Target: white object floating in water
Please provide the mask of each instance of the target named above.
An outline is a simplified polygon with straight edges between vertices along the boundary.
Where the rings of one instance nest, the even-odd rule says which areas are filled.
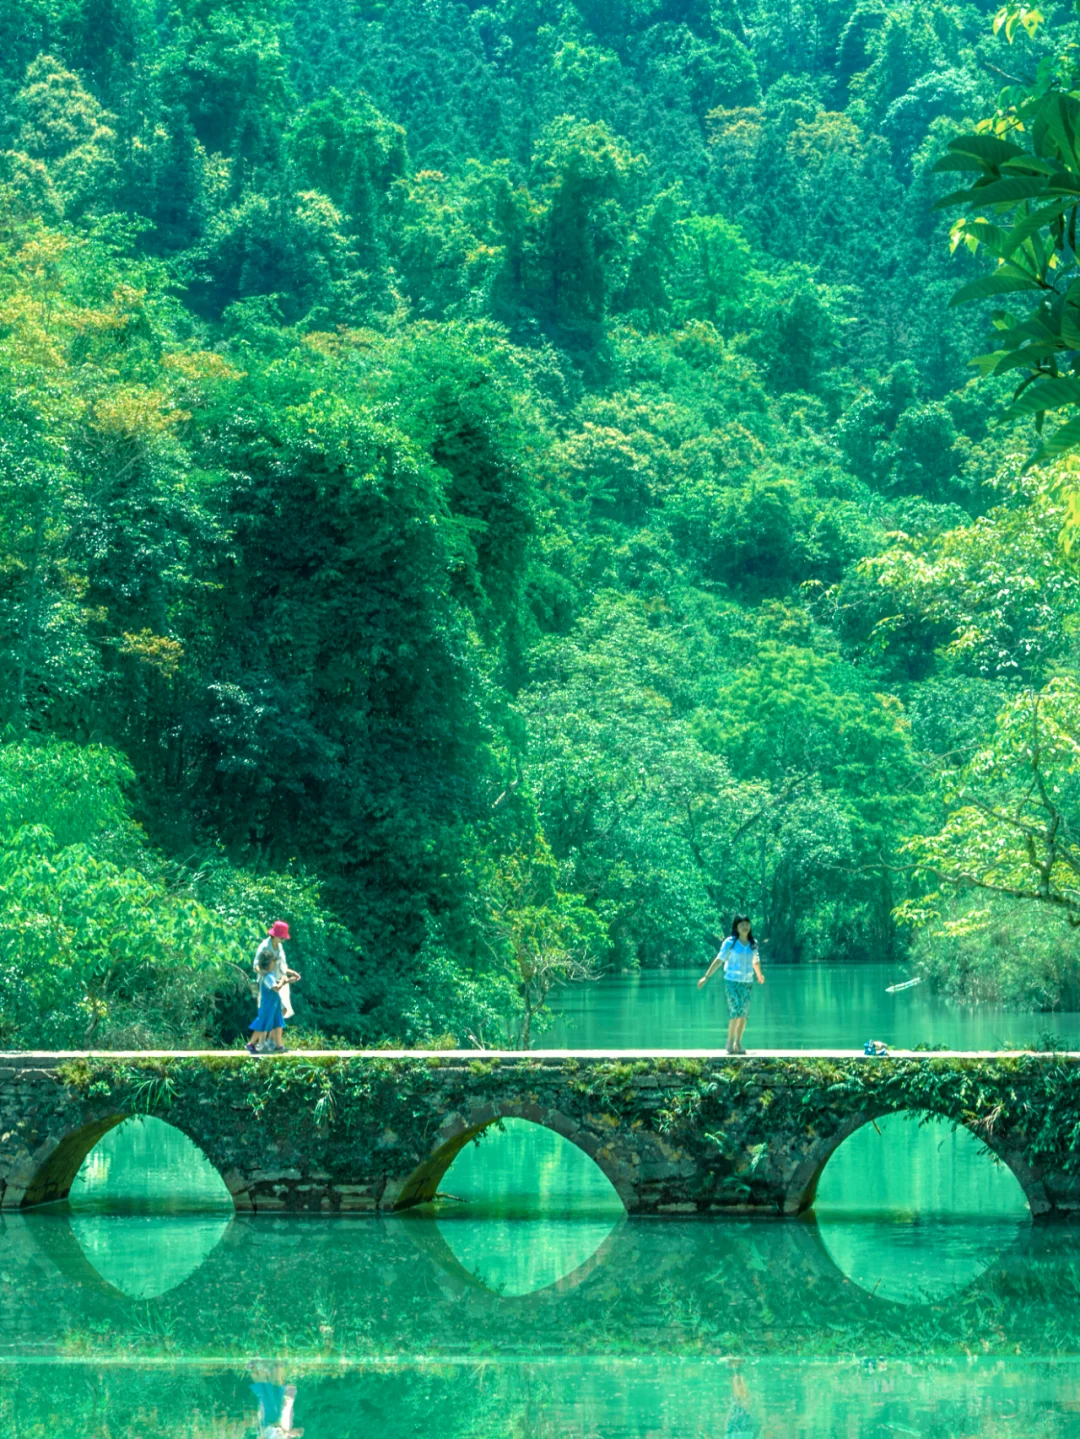
[[[896,993],[910,988],[922,982],[919,976],[906,981],[886,987],[886,993]]]

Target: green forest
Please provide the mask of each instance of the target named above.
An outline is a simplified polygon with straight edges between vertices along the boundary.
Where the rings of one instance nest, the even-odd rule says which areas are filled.
[[[1070,551],[1080,515],[1080,288],[1074,250],[1080,183],[1080,25],[1067,5],[1002,11],[968,0],[491,0],[3,0],[0,30],[0,1043],[57,1047],[234,1044],[249,1016],[250,955],[272,919],[288,920],[302,984],[301,1036],[314,1043],[527,1044],[542,1030],[551,989],[607,971],[704,963],[735,909],[748,911],[771,959],[912,962],[946,993],[1045,1009],[1080,1001],[1080,575]]]

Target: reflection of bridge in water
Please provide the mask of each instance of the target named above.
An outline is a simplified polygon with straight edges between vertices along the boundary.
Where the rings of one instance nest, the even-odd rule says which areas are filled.
[[[63,1213],[6,1214],[0,1222],[0,1268],[8,1280],[0,1300],[0,1353],[225,1356],[266,1353],[268,1338],[292,1355],[328,1359],[424,1354],[435,1356],[538,1356],[546,1354],[756,1354],[908,1353],[931,1331],[937,1344],[1006,1354],[1055,1352],[1080,1292],[1078,1237],[1066,1226],[1012,1229],[1017,1237],[965,1291],[962,1304],[946,1297],[922,1306],[898,1305],[870,1295],[836,1269],[813,1223],[755,1219],[657,1224],[620,1220],[592,1257],[557,1283],[535,1293],[506,1299],[489,1290],[458,1261],[437,1221],[416,1215],[347,1225],[284,1217],[270,1225],[250,1218],[229,1221],[216,1247],[184,1282],[157,1300],[134,1301],[96,1273]],[[126,1256],[125,1270],[154,1263],[154,1227],[175,1225],[172,1217],[117,1232],[119,1242],[144,1246]],[[521,1221],[522,1242],[544,1243],[544,1221]]]
[[[461,1148],[501,1117],[523,1118],[562,1135],[596,1161],[631,1214],[802,1213],[812,1204],[819,1176],[830,1156],[849,1135],[873,1119],[901,1110],[940,1116],[969,1128],[1016,1176],[1034,1215],[1066,1214],[1080,1208],[1080,1156],[1070,1137],[1080,1131],[1080,1056],[1055,1054],[897,1055],[888,1059],[809,1051],[734,1058],[718,1053],[548,1052],[525,1055],[445,1052],[300,1054],[256,1061],[241,1054],[169,1055],[10,1055],[0,1059],[0,1181],[4,1209],[64,1199],[86,1155],[104,1134],[132,1113],[156,1114],[188,1135],[219,1171],[239,1211],[371,1212],[404,1209],[430,1200]]]
[[[768,1057],[753,1064],[654,1056],[632,1063],[517,1056],[503,1064],[436,1055],[258,1063],[236,1058],[99,1060],[61,1071],[42,1063],[0,1074],[8,1205],[16,1203],[19,1179],[61,1181],[88,1142],[133,1111],[157,1113],[166,1123],[126,1126],[86,1166],[104,1175],[132,1132],[135,1173],[145,1180],[151,1133],[169,1135],[164,1151],[199,1169],[227,1207],[212,1214],[139,1214],[60,1206],[0,1213],[0,1356],[47,1361],[17,1368],[16,1433],[91,1433],[105,1390],[115,1439],[143,1439],[149,1412],[162,1433],[210,1432],[237,1439],[250,1432],[253,1373],[299,1383],[300,1420],[311,1433],[350,1433],[361,1416],[389,1439],[434,1429],[452,1439],[484,1431],[532,1433],[530,1416],[583,1433],[620,1414],[627,1433],[679,1437],[708,1431],[747,1384],[764,1433],[854,1432],[870,1415],[935,1439],[985,1429],[993,1403],[1008,1417],[1010,1439],[1048,1438],[1073,1403],[1075,1372],[1045,1357],[1072,1351],[1070,1316],[1080,1300],[1080,1237],[1070,1225],[961,1224],[976,1266],[958,1286],[955,1236],[926,1224],[890,1227],[906,1235],[904,1254],[880,1257],[874,1226],[778,1217],[775,1184],[789,1138],[829,1152],[873,1114],[943,1112],[999,1146],[1023,1142],[1031,1179],[1066,1208],[1071,1169],[1053,1126],[1070,1124],[1072,1059],[858,1061]],[[603,1140],[605,1172],[631,1166],[631,1202],[655,1200],[658,1183],[698,1184],[695,1215],[656,1222],[586,1209],[576,1220],[470,1217],[482,1189],[495,1216],[522,1213],[523,1175],[496,1157],[510,1132],[462,1158],[446,1186],[474,1201],[348,1220],[281,1213],[272,1219],[230,1212],[228,1196],[182,1134],[196,1138],[243,1208],[359,1208],[348,1175],[374,1174],[378,1204],[419,1198],[471,1136],[515,1111],[569,1137],[583,1153]],[[936,1284],[913,1299],[903,1267],[912,1245]],[[770,1205],[773,1215],[718,1213],[741,1196]],[[288,1356],[287,1366],[249,1367],[257,1356]],[[871,1283],[851,1255],[872,1250]],[[541,1264],[508,1262],[523,1250],[544,1256]],[[813,1416],[813,1429],[796,1429],[793,1415]],[[984,1356],[951,1365],[947,1353]]]

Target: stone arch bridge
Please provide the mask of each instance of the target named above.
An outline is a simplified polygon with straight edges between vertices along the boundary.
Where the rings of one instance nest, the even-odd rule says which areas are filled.
[[[799,1214],[812,1205],[819,1176],[833,1151],[861,1125],[894,1111],[938,1115],[972,1130],[1017,1177],[1035,1216],[1063,1215],[1080,1208],[1080,1054],[898,1054],[885,1059],[835,1052],[789,1052],[733,1057],[717,1052],[340,1052],[253,1058],[241,1053],[135,1054],[0,1054],[0,1207],[27,1207],[64,1199],[86,1155],[106,1132],[132,1114],[154,1114],[187,1134],[220,1172],[239,1211],[375,1212],[405,1209],[432,1199],[459,1149],[501,1118],[518,1117],[548,1127],[580,1147],[606,1174],[631,1215],[682,1215],[736,1212]]]

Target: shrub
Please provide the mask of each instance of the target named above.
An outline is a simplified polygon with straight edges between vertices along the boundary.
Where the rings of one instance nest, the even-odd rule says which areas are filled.
[[[1033,1011],[1080,1009],[1080,934],[1050,908],[1015,902],[1007,898],[989,897],[986,905],[974,911],[957,904],[953,914],[938,927],[923,929],[914,945],[912,959],[914,968],[939,992],[965,1002],[990,1002]]]

